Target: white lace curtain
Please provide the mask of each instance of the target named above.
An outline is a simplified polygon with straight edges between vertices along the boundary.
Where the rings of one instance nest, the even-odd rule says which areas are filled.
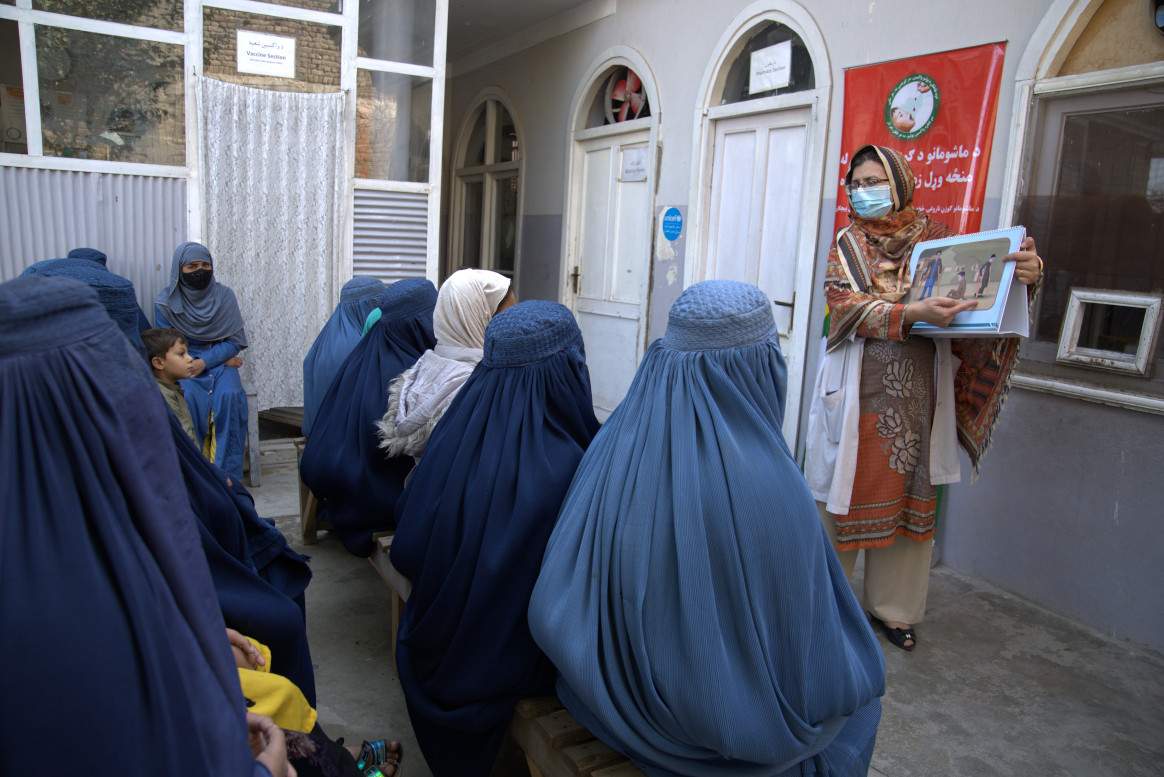
[[[342,93],[312,94],[269,91],[201,77],[196,79],[199,125],[200,166],[205,242],[215,260],[215,276],[236,291],[250,346],[243,351],[242,377],[257,387],[259,409],[302,405],[302,360],[331,312],[335,271],[342,254],[342,227],[344,184],[344,101]]]

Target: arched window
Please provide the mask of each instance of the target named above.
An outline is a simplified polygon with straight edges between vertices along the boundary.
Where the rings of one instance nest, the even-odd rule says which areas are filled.
[[[812,57],[801,37],[789,27],[777,21],[767,21],[754,29],[736,55],[724,80],[718,103],[722,105],[816,89]],[[779,86],[766,84],[752,77],[754,63],[765,58],[775,64],[771,69],[782,70],[786,73],[787,84],[783,77],[778,80]]]
[[[493,270],[513,279],[518,265],[520,202],[520,138],[512,112],[496,96],[487,97],[469,114],[462,130],[454,174],[454,205],[450,245],[450,271],[471,267]]]

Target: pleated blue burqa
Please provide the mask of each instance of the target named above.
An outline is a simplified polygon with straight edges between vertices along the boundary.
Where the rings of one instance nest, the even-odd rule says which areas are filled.
[[[0,285],[0,512],[0,699],[0,775],[67,775],[77,771],[134,777],[268,774],[249,754],[243,697],[167,426],[167,409],[151,375],[88,287],[74,280],[57,277],[23,277]],[[35,744],[60,739],[70,757]]]
[[[756,287],[732,281],[707,281],[685,289],[671,309],[665,337],[650,345],[626,397],[604,425],[581,462],[547,548],[528,614],[533,637],[559,669],[558,695],[583,726],[652,775],[865,775],[873,749],[885,679],[882,654],[833,552],[810,493],[782,435],[786,374],[768,298]]]
[[[278,528],[258,516],[251,496],[237,478],[229,478],[225,472],[202,456],[171,411],[168,422],[192,510],[197,519],[200,538],[217,597],[226,625],[269,646],[272,654],[271,670],[291,680],[303,693],[310,705],[316,706],[314,672],[306,631],[304,592],[312,576],[304,557],[290,549]]]
[[[555,672],[530,635],[525,614],[545,544],[576,467],[597,429],[580,331],[570,311],[555,302],[525,301],[493,317],[485,332],[484,356],[433,431],[424,455],[397,506],[398,525],[391,552],[393,563],[413,584],[400,624],[396,654],[398,673],[416,738],[435,777],[488,776],[515,704],[523,696],[552,694]]]
[[[378,308],[379,298],[385,287],[381,280],[368,276],[356,276],[343,285],[339,303],[317,336],[303,362],[304,398],[302,430],[304,436],[310,436],[311,428],[320,403],[343,362],[359,340],[366,320],[371,311]]]
[[[89,249],[75,249],[68,257],[38,262],[22,270],[21,276],[55,276],[72,278],[88,285],[93,288],[106,311],[126,336],[131,344],[143,359],[148,359],[140,337],[141,325],[144,315],[137,301],[135,289],[131,281],[108,270],[104,261],[104,255]],[[96,258],[91,254],[97,254],[101,259]]]
[[[350,553],[364,558],[372,554],[372,534],[395,528],[394,507],[414,462],[407,456],[388,458],[379,447],[376,424],[388,404],[387,385],[435,344],[432,318],[438,292],[431,282],[423,279],[406,279],[390,284],[380,297],[381,317],[353,348],[326,392],[318,411],[300,463],[300,477],[318,499],[335,533]]]

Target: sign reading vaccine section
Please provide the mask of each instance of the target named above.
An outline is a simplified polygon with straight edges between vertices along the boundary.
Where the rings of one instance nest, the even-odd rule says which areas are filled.
[[[237,30],[237,70],[241,73],[249,73],[287,78],[295,78],[295,38],[276,36],[242,30]]]

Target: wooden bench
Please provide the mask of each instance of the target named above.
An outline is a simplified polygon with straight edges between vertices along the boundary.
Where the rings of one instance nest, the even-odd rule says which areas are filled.
[[[645,777],[644,773],[630,761],[597,739],[570,714],[556,697],[523,699],[517,703],[509,728],[510,735],[524,752],[531,777]]]
[[[556,697],[522,699],[516,704],[508,733],[523,751],[532,777],[645,777],[644,773],[625,758],[598,740],[573,717]],[[392,591],[391,628],[393,663],[395,669],[395,649],[402,610],[411,592],[411,582],[393,566],[389,555],[394,533],[384,532],[373,536],[374,547],[370,562]]]
[[[243,386],[246,395],[247,411],[247,432],[245,444],[244,462],[248,467],[246,481],[250,487],[259,487],[261,483],[260,450],[259,441],[258,412],[257,391],[251,383],[244,381]]]

